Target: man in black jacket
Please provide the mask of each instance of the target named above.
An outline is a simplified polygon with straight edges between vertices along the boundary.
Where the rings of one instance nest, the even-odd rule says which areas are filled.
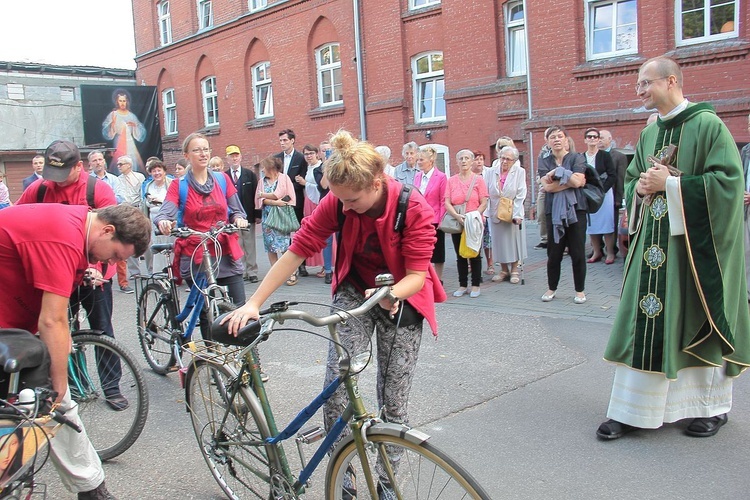
[[[240,232],[240,241],[244,254],[243,261],[245,265],[244,279],[255,284],[259,279],[257,275],[258,270],[256,248],[256,223],[261,221],[260,212],[255,210],[255,195],[258,183],[258,178],[252,170],[241,167],[242,156],[240,148],[235,145],[230,145],[225,148],[228,168],[227,173],[237,189],[237,193],[241,203],[247,215],[248,225],[246,230]]]
[[[283,173],[289,176],[294,187],[296,198],[295,213],[299,222],[303,219],[304,196],[304,186],[300,185],[296,180],[297,175],[305,178],[307,171],[307,163],[302,154],[294,148],[296,137],[294,132],[290,129],[285,129],[279,132],[279,140],[282,151],[275,156],[283,161]],[[299,276],[309,276],[304,262],[299,268]]]

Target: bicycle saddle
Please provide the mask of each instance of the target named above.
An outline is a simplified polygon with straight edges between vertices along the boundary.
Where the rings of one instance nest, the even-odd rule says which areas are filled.
[[[24,330],[16,329],[0,329],[0,365],[5,373],[14,373],[26,369],[40,366],[48,356],[46,345],[36,336]]]
[[[174,244],[172,243],[158,243],[151,245],[151,248],[152,252],[157,253],[165,251],[171,251],[173,248]]]
[[[239,331],[236,337],[232,335],[228,332],[228,324],[219,324],[229,312],[221,315],[215,320],[211,326],[211,340],[224,344],[229,345],[245,347],[257,339],[259,335],[261,324],[257,321],[251,321]]]

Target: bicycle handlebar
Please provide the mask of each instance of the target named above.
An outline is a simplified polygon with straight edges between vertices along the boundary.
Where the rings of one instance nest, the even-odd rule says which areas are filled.
[[[234,224],[223,224],[212,228],[205,232],[198,231],[187,227],[177,227],[172,229],[170,235],[179,238],[187,238],[191,236],[207,237],[212,238],[216,237],[222,233],[232,234],[241,230]]]
[[[390,284],[379,287],[366,301],[357,307],[349,310],[338,311],[326,316],[318,317],[304,311],[288,309],[290,302],[280,302],[272,304],[269,308],[259,311],[260,319],[251,321],[240,329],[236,337],[231,335],[228,331],[228,324],[221,324],[222,320],[230,313],[221,314],[211,326],[211,336],[213,340],[225,344],[246,347],[257,340],[261,333],[262,327],[268,322],[274,320],[280,322],[290,319],[303,321],[313,326],[320,327],[339,323],[347,319],[364,315],[383,299],[387,297],[391,292]],[[262,332],[266,335],[271,332]]]

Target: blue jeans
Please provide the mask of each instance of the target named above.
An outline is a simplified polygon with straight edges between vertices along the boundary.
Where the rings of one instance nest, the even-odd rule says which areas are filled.
[[[327,273],[331,273],[332,269],[332,257],[333,253],[332,251],[333,235],[330,235],[326,242],[326,246],[322,251],[324,262],[324,271]]]

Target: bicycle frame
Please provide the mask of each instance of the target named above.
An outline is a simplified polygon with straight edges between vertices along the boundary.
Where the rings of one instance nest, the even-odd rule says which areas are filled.
[[[365,460],[366,431],[368,426],[381,422],[376,415],[368,413],[361,397],[356,379],[350,369],[350,359],[341,344],[335,325],[351,316],[346,313],[336,313],[324,318],[315,318],[299,311],[270,313],[257,339],[238,353],[237,357],[242,360],[239,371],[230,384],[229,397],[219,429],[223,428],[234,405],[235,399],[241,388],[247,381],[246,373],[250,375],[252,389],[264,414],[271,437],[265,440],[266,447],[269,452],[269,461],[277,460],[273,467],[282,472],[296,494],[302,494],[312,474],[340,436],[348,424],[352,431],[361,458]],[[264,385],[260,379],[260,373],[253,349],[274,327],[277,322],[282,324],[287,319],[299,319],[315,326],[327,326],[340,361],[339,376],[306,406],[297,415],[282,431],[278,431]],[[349,398],[349,403],[308,462],[303,467],[296,481],[292,483],[293,477],[281,442],[293,437],[317,412],[334,393],[343,382]],[[373,304],[386,296],[391,290],[387,287],[382,287],[358,308],[353,311],[368,310]],[[363,464],[367,484],[372,498],[377,498],[377,487],[369,464]],[[238,444],[256,445],[259,443],[242,441]],[[252,470],[257,475],[263,477],[262,471]]]
[[[180,342],[172,342],[173,353],[181,370],[185,368],[181,358],[182,345],[190,341],[193,332],[198,323],[201,310],[205,307],[213,308],[217,300],[231,302],[226,288],[217,284],[216,274],[214,270],[215,260],[208,247],[208,242],[210,238],[203,236],[200,244],[203,254],[200,270],[195,276],[183,308],[180,310],[180,298],[171,266],[167,267],[166,272],[154,273],[147,276],[138,276],[137,285],[137,303],[143,291],[149,283],[154,282],[169,283],[165,287],[168,291],[160,297],[151,315],[146,321],[146,325],[152,321],[160,309],[170,302],[180,311],[174,317],[175,321],[172,327],[174,340],[174,332],[179,332]],[[188,321],[187,325],[183,328],[184,321]],[[218,314],[218,310],[213,312]]]

